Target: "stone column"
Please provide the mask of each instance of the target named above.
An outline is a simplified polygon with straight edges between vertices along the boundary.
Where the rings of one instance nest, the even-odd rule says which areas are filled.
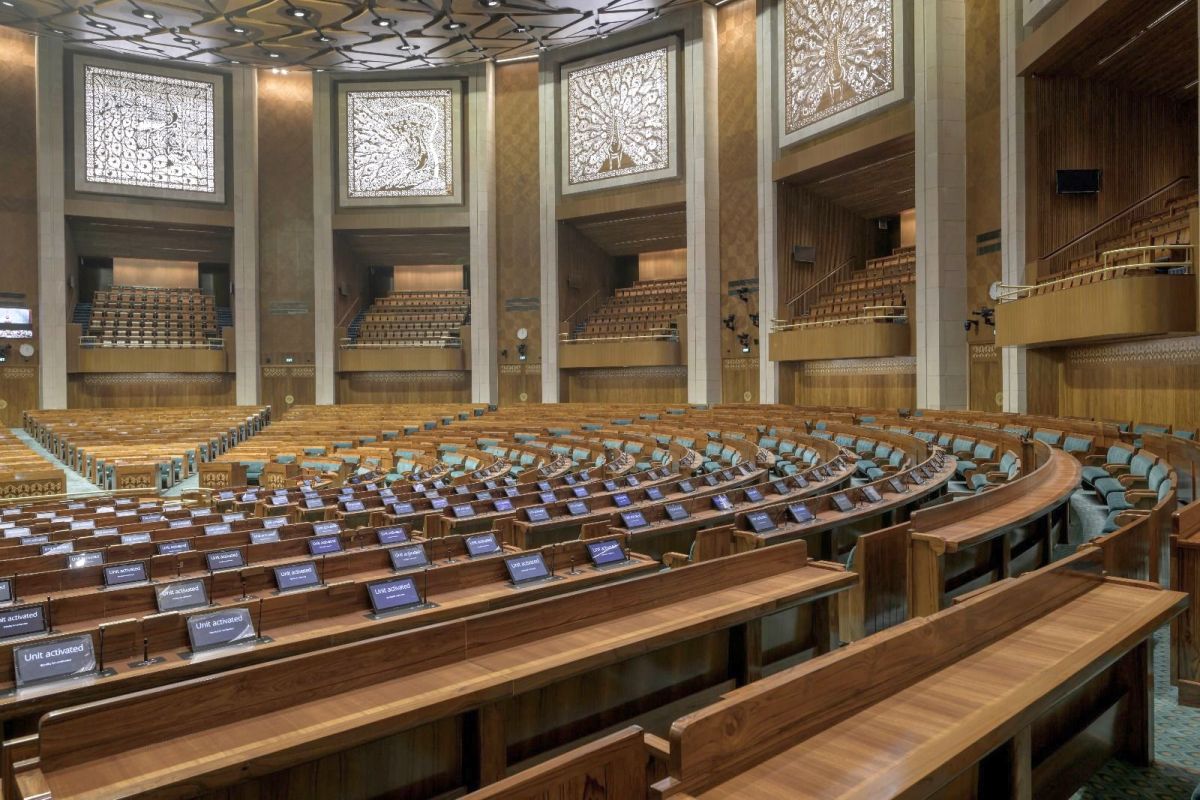
[[[65,197],[65,159],[67,155],[64,145],[63,49],[61,40],[50,37],[38,37],[36,44],[36,84],[37,193],[39,302],[37,319],[40,353],[40,408],[63,409],[67,407],[67,315]]]
[[[1016,73],[1016,55],[1022,32],[1021,9],[1018,0],[999,0],[1001,116],[1001,184],[1002,284],[1018,285],[1025,284],[1025,254],[1026,248],[1025,225],[1025,81]],[[1026,413],[1028,406],[1027,375],[1027,347],[1001,347],[1003,410],[1007,412]]]
[[[539,163],[540,185],[540,285],[539,290],[541,325],[541,394],[543,403],[556,403],[560,401],[560,376],[558,364],[559,294],[557,205],[558,191],[557,128],[556,98],[558,69],[557,65],[543,63],[539,69]]]
[[[688,358],[688,401],[692,403],[718,403],[722,398],[721,378],[719,218],[719,193],[717,111],[717,13],[713,6],[702,5],[699,30],[692,29],[685,40],[682,63],[687,96],[683,106],[685,139],[684,154],[685,190],[687,209],[687,285],[688,307],[686,342]]]
[[[334,101],[331,82],[327,74],[315,74],[313,78],[313,154],[314,296],[315,399],[318,406],[335,404],[335,383],[336,355],[334,346],[335,304],[333,237],[332,223],[333,207],[333,174],[331,108]]]
[[[772,322],[778,312],[778,282],[777,187],[773,177],[773,167],[778,148],[778,124],[775,111],[776,42],[777,4],[771,0],[759,0],[756,30],[757,97],[758,221],[758,262],[760,333],[759,356],[759,397],[762,404],[779,403],[779,363],[771,360],[770,346]]]
[[[260,353],[259,330],[258,254],[258,138],[257,70],[238,66],[232,74],[233,141],[232,146],[234,171],[233,188],[234,233],[233,240],[233,259],[236,401],[240,405],[257,405],[260,401],[259,372]]]
[[[934,409],[965,409],[968,404],[968,350],[963,324],[967,317],[966,287],[965,96],[965,0],[923,0],[915,4],[915,56],[916,242],[917,246],[916,303],[917,406]]]
[[[470,193],[469,208],[470,230],[471,324],[471,399],[473,403],[496,403],[498,399],[498,370],[496,292],[497,252],[496,239],[495,120],[495,65],[488,61],[479,73],[469,79],[470,115]]]

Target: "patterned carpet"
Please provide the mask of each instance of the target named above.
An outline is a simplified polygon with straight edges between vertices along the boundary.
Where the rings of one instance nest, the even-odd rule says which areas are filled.
[[[1178,706],[1178,692],[1169,682],[1169,631],[1165,627],[1155,634],[1154,659],[1155,687],[1155,739],[1156,765],[1145,770],[1115,759],[1111,760],[1080,790],[1073,796],[1073,800],[1113,800],[1127,798],[1141,800],[1189,800],[1200,785],[1200,710]]]

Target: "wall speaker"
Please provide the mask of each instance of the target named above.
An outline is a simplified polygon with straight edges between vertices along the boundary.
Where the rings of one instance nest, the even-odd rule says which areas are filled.
[[[816,257],[816,250],[815,246],[801,245],[797,245],[793,247],[792,253],[793,261],[799,263],[815,263]]]

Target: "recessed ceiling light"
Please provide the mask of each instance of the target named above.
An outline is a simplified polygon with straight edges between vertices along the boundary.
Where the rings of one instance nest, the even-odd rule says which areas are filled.
[[[153,12],[149,11],[141,11],[137,13],[141,17],[148,20],[154,20],[158,18],[158,15]]]
[[[234,65],[240,64],[240,61],[236,60],[230,60],[229,64],[236,64]]]
[[[519,25],[514,28],[514,32],[521,33],[528,32],[529,28],[523,25]]]
[[[393,23],[390,19],[378,18],[373,21],[374,25],[381,27],[391,27]]]
[[[320,34],[314,37],[313,36],[313,41],[324,43],[332,42],[331,38],[323,34]]]
[[[280,57],[278,53],[269,53],[269,57],[272,58],[278,58]]]
[[[450,21],[445,27],[451,30],[456,30],[465,27],[465,23],[460,22],[456,21]]]
[[[496,7],[500,5],[500,0],[484,0],[483,4],[487,7]]]
[[[409,51],[417,49],[417,46],[413,44],[406,42],[398,45],[396,49],[403,51]]]
[[[298,18],[303,18],[308,16],[308,12],[303,9],[292,7],[285,12],[290,16]]]
[[[95,20],[89,20],[86,24],[92,27],[107,30],[112,30],[114,26]],[[3,5],[12,6],[12,3],[5,2]]]
[[[242,34],[246,33],[246,29],[238,26],[234,26],[229,29],[232,33]]]

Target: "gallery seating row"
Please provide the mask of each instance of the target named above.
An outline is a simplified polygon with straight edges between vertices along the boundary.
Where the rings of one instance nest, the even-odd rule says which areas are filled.
[[[445,346],[460,342],[460,327],[466,324],[469,312],[469,295],[465,292],[410,292],[398,291],[377,300],[366,310],[356,331],[352,332],[351,344],[360,344],[403,346]]]
[[[788,324],[837,324],[861,321],[865,318],[891,319],[905,316],[906,301],[905,290],[910,288],[915,280],[916,255],[914,248],[897,248],[891,255],[868,260],[864,269],[852,273],[850,277],[836,281],[801,315],[788,320]]]
[[[1095,282],[1148,273],[1187,270],[1194,260],[1191,251],[1191,218],[1197,207],[1197,194],[1190,193],[1167,200],[1161,208],[1131,219],[1124,233],[1097,240],[1092,251],[1072,259],[1062,268],[1039,275],[1032,288],[1011,296],[1039,295]]]
[[[213,296],[201,293],[199,289],[159,289],[143,287],[113,287],[108,290],[99,290],[94,295],[89,319],[84,328],[84,345],[106,347],[147,347],[204,346],[220,338],[216,309]]]
[[[661,334],[673,327],[680,316],[687,312],[686,281],[679,279],[656,281],[636,281],[633,286],[620,288],[598,308],[589,315],[572,333],[572,339],[579,340],[610,337],[639,336]]]

